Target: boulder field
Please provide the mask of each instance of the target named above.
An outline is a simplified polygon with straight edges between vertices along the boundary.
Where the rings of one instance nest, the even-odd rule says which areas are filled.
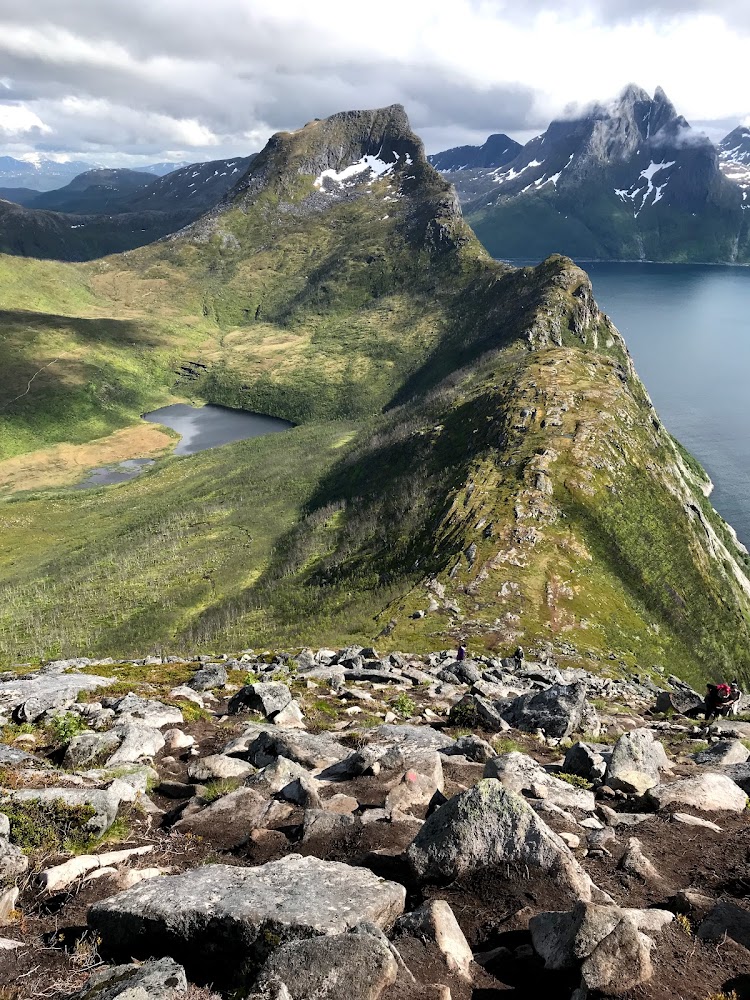
[[[77,659],[16,668],[0,676],[0,974],[3,1000],[43,995],[54,1000],[219,1000],[410,1000],[514,996],[582,1000],[611,996],[648,1000],[674,995],[690,1000],[750,996],[750,825],[747,820],[750,724],[741,717],[708,724],[695,717],[701,698],[684,684],[655,671],[594,673],[549,647],[506,657],[457,660],[447,651],[420,656],[353,648],[124,661]]]

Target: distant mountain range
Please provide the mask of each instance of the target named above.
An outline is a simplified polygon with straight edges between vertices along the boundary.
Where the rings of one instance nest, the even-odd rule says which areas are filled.
[[[485,143],[481,146],[464,145],[428,156],[429,162],[437,169],[443,171],[450,171],[483,168],[495,168],[500,167],[513,160],[521,151],[523,147],[520,143],[504,134],[494,134],[489,136]]]
[[[691,128],[659,87],[652,98],[645,90],[630,84],[612,106],[594,105],[579,117],[554,120],[546,131],[519,149],[513,158],[497,166],[480,165],[486,147],[461,147],[430,157],[457,189],[466,214],[481,240],[494,256],[509,258],[542,257],[556,251],[582,259],[638,259],[735,262],[750,260],[750,130],[738,127],[717,148],[705,135]]]
[[[38,192],[25,188],[0,188],[0,224],[0,253],[68,260],[84,260],[141,246],[181,229],[220,201],[245,174],[252,160],[251,156],[187,165],[158,178],[148,172],[104,168],[90,169],[78,175],[65,186],[54,191]]]
[[[10,156],[0,156],[0,188],[25,187],[40,192],[54,190],[67,184],[80,174],[88,172],[92,169],[92,163],[74,160],[60,162],[44,156],[30,160],[17,159]],[[138,168],[138,172],[160,176],[188,165],[184,162],[165,162],[153,164]]]

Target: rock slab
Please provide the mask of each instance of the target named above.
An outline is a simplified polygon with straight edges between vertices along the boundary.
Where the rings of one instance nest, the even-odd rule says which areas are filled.
[[[401,885],[379,878],[362,868],[291,854],[283,859],[253,868],[210,865],[176,875],[154,878],[91,906],[88,924],[101,935],[107,948],[130,955],[153,954],[156,948],[180,961],[238,964],[238,956],[246,956],[248,966],[258,965],[278,945],[293,939],[344,933],[365,919],[381,928],[390,925],[404,910],[405,890]]]

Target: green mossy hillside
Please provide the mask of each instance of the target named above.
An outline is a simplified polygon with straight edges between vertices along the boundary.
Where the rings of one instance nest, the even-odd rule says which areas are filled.
[[[450,188],[429,165],[400,108],[336,116],[272,138],[228,203],[171,240],[83,266],[0,259],[0,357],[8,377],[0,391],[0,448],[14,457],[61,442],[81,445],[138,422],[142,410],[180,398],[222,403],[287,418],[298,424],[293,430],[183,458],[166,457],[131,483],[100,490],[16,492],[0,504],[0,658],[7,662],[36,658],[377,642],[382,648],[436,649],[468,637],[473,648],[502,653],[548,641],[574,659],[662,667],[690,679],[731,671],[750,677],[749,590],[746,559],[704,496],[705,476],[664,430],[635,372],[621,336],[596,306],[587,276],[568,259],[554,255],[535,268],[512,269],[490,259],[462,219]],[[342,186],[325,180],[365,157],[380,157],[387,170]]]

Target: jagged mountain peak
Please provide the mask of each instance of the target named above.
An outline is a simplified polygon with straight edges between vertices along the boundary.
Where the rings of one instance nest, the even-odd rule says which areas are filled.
[[[319,185],[328,190],[344,182],[349,187],[378,175],[412,166],[423,168],[428,166],[422,141],[412,130],[404,108],[399,104],[377,109],[340,112],[324,119],[315,119],[298,130],[275,133],[253,163],[248,173],[238,186],[238,193],[250,195],[278,181],[289,183],[293,178],[303,175],[322,179]]]
[[[631,82],[624,87],[618,96],[614,106],[628,107],[638,103],[650,102],[651,98],[647,91],[636,84]]]

